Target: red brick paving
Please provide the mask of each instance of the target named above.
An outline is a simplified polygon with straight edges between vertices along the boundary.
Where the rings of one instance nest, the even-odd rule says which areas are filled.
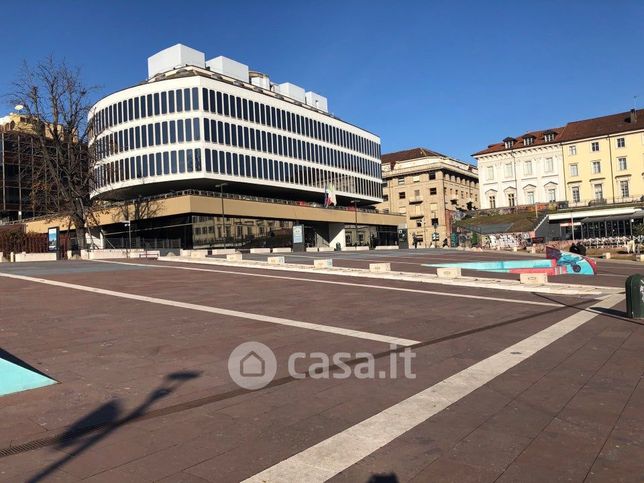
[[[259,339],[274,349],[281,364],[291,351],[383,351],[385,344],[97,295],[1,278],[0,346],[60,380],[61,384],[0,399],[0,447],[35,440],[69,427],[107,403],[117,404],[119,416],[132,412],[163,384],[167,373],[190,370],[200,371],[200,377],[185,382],[168,394],[160,394],[149,410],[198,401],[194,406],[121,426],[114,430],[88,434],[63,446],[51,446],[0,459],[0,481],[23,481],[51,466],[47,481],[235,481],[252,475],[368,417],[573,313],[577,309],[527,306],[326,285],[157,268],[130,270],[114,269],[88,273],[47,274],[47,278],[173,299],[427,340],[504,321],[513,323],[418,348],[414,380],[302,380],[214,402],[213,397],[236,389],[226,371],[227,355],[238,343]],[[640,481],[644,447],[643,326],[610,316],[599,316],[337,476],[338,481],[365,481],[374,473],[396,473],[402,481],[490,481],[545,480]],[[467,292],[514,298],[499,291]]]

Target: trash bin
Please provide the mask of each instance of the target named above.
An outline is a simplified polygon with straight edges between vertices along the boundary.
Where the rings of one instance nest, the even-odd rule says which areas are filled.
[[[635,274],[630,276],[626,279],[625,286],[626,297],[627,317],[639,319],[644,318],[644,277],[640,274]]]

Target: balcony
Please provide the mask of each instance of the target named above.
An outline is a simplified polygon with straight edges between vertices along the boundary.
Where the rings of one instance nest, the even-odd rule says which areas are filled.
[[[411,198],[408,200],[409,204],[414,204],[421,203],[423,202],[423,198],[422,196],[419,196]]]

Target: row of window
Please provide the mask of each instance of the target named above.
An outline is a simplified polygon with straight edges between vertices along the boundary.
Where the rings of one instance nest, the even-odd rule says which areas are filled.
[[[445,172],[443,179],[444,181],[451,182],[473,186],[476,186],[478,180],[473,180],[461,177],[457,175],[451,175]],[[399,176],[396,178],[398,187],[399,186],[403,185],[411,179],[411,183],[417,183],[421,181],[421,175],[414,175],[410,177],[403,176]],[[437,171],[428,171],[428,180],[435,180]],[[389,185],[394,186],[394,177],[389,180],[383,180],[383,185],[385,186]]]
[[[265,104],[210,89],[202,88],[202,105],[204,111],[240,119],[312,138],[355,151],[374,158],[380,158],[380,144],[326,123]],[[125,122],[178,112],[198,111],[200,107],[199,89],[195,87],[160,92],[139,96],[115,103],[100,110],[94,116],[94,136],[100,135],[104,130]]]
[[[381,164],[353,154],[305,141],[264,131],[206,118],[203,122],[203,137],[205,141],[264,152],[348,170],[377,178],[381,176]],[[106,135],[95,142],[97,159],[100,160],[106,157],[135,149],[200,140],[201,134],[199,118],[166,121],[123,129]]]
[[[205,118],[204,123],[204,140],[210,142],[249,149],[275,155],[283,156],[351,171],[377,178],[381,178],[381,164],[356,155],[317,144],[261,130]]]
[[[349,175],[342,174],[320,168],[308,167],[293,163],[265,158],[215,150],[205,149],[205,172],[244,177],[322,188],[333,182],[336,190],[373,197],[377,197],[380,183]],[[201,149],[181,149],[127,157],[105,163],[95,168],[95,181],[97,189],[119,182],[150,177],[184,173],[201,172],[203,168]]]
[[[199,118],[182,119],[153,123],[145,125],[132,127],[109,133],[96,141],[95,146],[97,160],[131,150],[149,147],[186,142],[197,141],[201,139]]]
[[[535,204],[536,201],[535,196],[535,190],[525,190],[525,203],[529,205]],[[548,202],[557,202],[557,192],[556,188],[546,188],[546,195]],[[516,206],[517,201],[515,192],[506,192],[507,202],[507,206],[512,207]],[[488,195],[488,201],[489,205],[492,209],[496,208],[496,195]]]
[[[474,194],[470,191],[462,190],[460,192],[460,196],[463,200],[467,194],[468,198],[473,195],[476,200],[478,194]],[[421,190],[414,190],[414,196],[411,201],[417,200],[421,200]],[[459,190],[450,188],[449,193],[450,197],[459,197]],[[402,200],[407,198],[405,190],[398,192],[398,199]],[[432,186],[429,190],[429,195],[433,196],[437,195],[437,188]],[[387,194],[385,194],[383,201],[387,201],[389,199]],[[444,194],[447,195],[447,188],[444,188]]]
[[[621,137],[620,138],[616,138],[615,143],[616,148],[626,148],[625,138]],[[600,152],[600,145],[599,141],[592,141],[590,147],[591,145],[591,152]],[[568,147],[569,155],[577,155],[577,145],[571,145]]]
[[[533,169],[533,164],[532,160],[523,161],[523,176],[531,176],[535,175],[536,170]],[[503,167],[503,172],[504,178],[514,178],[514,168],[513,163],[505,163]],[[554,162],[553,158],[545,158],[544,163],[544,174],[554,173]],[[487,181],[493,181],[495,178],[495,166],[487,166],[486,173]]]
[[[205,149],[205,170],[212,173],[236,176],[240,176],[299,185],[322,188],[332,183],[336,190],[373,197],[379,196],[378,190],[380,186],[379,182],[371,181],[358,177],[339,173],[321,168],[311,167],[285,161],[215,150]]]
[[[624,171],[628,169],[628,165],[626,156],[617,158],[618,163],[617,167],[619,171]],[[601,174],[601,162],[597,160],[595,161],[591,161],[592,173],[595,174]],[[573,177],[579,176],[579,171],[578,164],[574,163],[569,165],[570,171],[570,176]]]
[[[622,198],[630,198],[631,195],[630,190],[630,184],[629,180],[619,180],[619,192]],[[593,196],[595,200],[604,200],[604,192],[603,183],[592,183],[592,190]],[[571,193],[571,200],[576,203],[579,203],[581,200],[580,191],[580,187],[577,185],[570,187]]]
[[[92,120],[95,122],[94,135],[98,135],[106,129],[122,123],[154,116],[179,112],[199,111],[199,97],[198,88],[194,87],[167,91],[139,96],[118,102],[98,111]]]
[[[114,183],[147,177],[181,173],[202,172],[201,149],[186,149],[161,152],[128,157],[102,164],[95,168],[95,181],[97,189]]]
[[[256,123],[312,138],[362,153],[372,157],[380,157],[379,144],[347,131],[313,119],[278,108],[243,98],[210,89],[202,88],[204,110],[221,115],[228,116],[242,120]]]
[[[603,183],[591,183],[593,198],[596,200],[604,200],[604,188]],[[619,180],[619,192],[622,198],[630,198],[630,184],[629,180]],[[570,198],[573,203],[581,203],[580,186],[578,185],[570,186]],[[555,188],[550,188],[546,190],[547,198],[549,202],[555,202],[557,196]],[[535,204],[535,194],[533,190],[530,190],[525,192],[526,198],[526,204]],[[516,205],[516,200],[515,193],[510,192],[506,194],[508,206],[513,207]],[[490,195],[488,198],[490,208],[496,208],[496,195]]]

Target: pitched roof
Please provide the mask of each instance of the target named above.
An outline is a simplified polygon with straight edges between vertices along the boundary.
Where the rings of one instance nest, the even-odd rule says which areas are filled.
[[[485,149],[475,153],[472,155],[474,156],[493,153],[497,152],[508,151],[511,149],[517,149],[525,147],[532,147],[558,143],[565,130],[563,127],[558,127],[554,128],[528,132],[516,138],[511,148],[506,148],[503,141],[489,146]],[[545,133],[554,133],[556,137],[551,141],[545,141]],[[534,137],[532,144],[524,145],[523,139]]]
[[[607,135],[622,132],[644,129],[644,108],[640,110],[620,113],[591,119],[576,121],[568,123],[559,141],[569,141]],[[636,119],[631,123],[631,114],[636,113]]]
[[[565,142],[636,130],[644,130],[644,109],[640,109],[589,119],[570,122],[564,127],[529,132],[517,138],[512,147],[507,149],[503,141],[489,146],[485,149],[473,154],[475,156],[492,153],[506,151],[513,149]],[[526,146],[523,143],[523,139],[532,135],[537,136],[533,144]],[[546,143],[544,135],[551,131],[556,133],[554,140]],[[636,119],[631,123],[631,115],[634,111]]]
[[[382,163],[389,163],[393,169],[396,162],[423,158],[428,157],[449,157],[445,155],[426,148],[418,147],[412,149],[390,153],[384,154],[381,157]]]

